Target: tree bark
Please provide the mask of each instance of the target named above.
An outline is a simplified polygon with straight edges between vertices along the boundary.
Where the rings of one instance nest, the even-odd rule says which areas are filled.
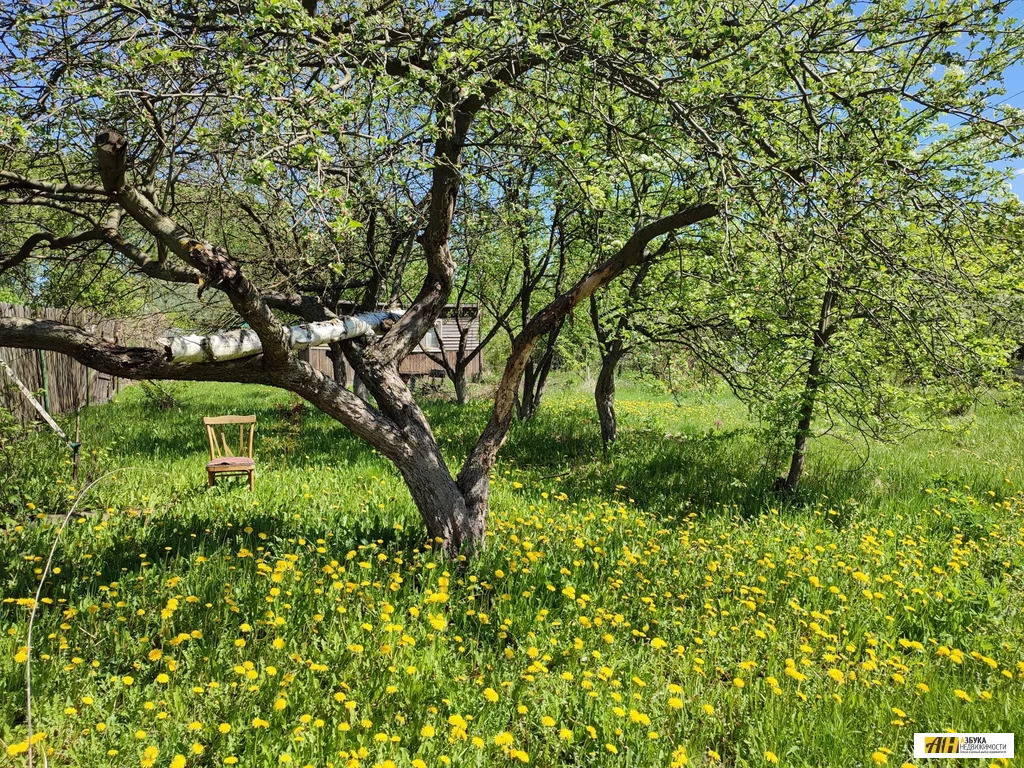
[[[464,405],[468,399],[468,380],[465,366],[455,366],[453,381],[457,404]]]
[[[615,383],[616,369],[623,355],[621,344],[613,343],[612,348],[606,353],[602,355],[602,363],[595,387],[595,401],[599,419],[604,453],[607,454],[608,448],[617,438],[617,423],[615,411]]]
[[[401,432],[402,440],[388,446],[384,453],[397,466],[426,525],[429,537],[451,557],[476,552],[484,546],[486,506],[471,515],[466,500],[443,458],[439,446],[426,418],[399,373],[397,362],[378,359],[375,348],[367,346],[365,341],[353,340],[348,350],[348,358],[354,363],[356,376],[363,382],[384,416],[394,423]]]
[[[369,394],[365,383],[361,377],[356,373],[353,377],[352,390],[357,396],[364,400],[368,400]]]
[[[334,381],[341,386],[346,386],[346,380],[345,359],[340,342],[334,342],[329,345],[328,356],[332,364],[332,372]]]
[[[547,337],[543,352],[538,360],[529,359],[524,370],[522,385],[522,394],[517,405],[517,414],[518,418],[525,421],[534,418],[538,411],[553,364],[558,336],[563,325],[560,321]]]
[[[789,469],[781,487],[787,492],[795,490],[801,479],[805,468],[807,444],[811,433],[816,399],[822,385],[822,370],[827,357],[829,340],[835,329],[832,322],[832,315],[838,300],[838,292],[835,282],[830,278],[822,300],[818,323],[813,332],[812,349],[800,405]]]

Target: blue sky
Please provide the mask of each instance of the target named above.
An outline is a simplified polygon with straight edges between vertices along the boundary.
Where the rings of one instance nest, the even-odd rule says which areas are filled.
[[[1024,63],[1012,68],[1005,73],[1006,103],[1024,109]],[[1016,175],[1013,180],[1013,188],[1018,197],[1024,200],[1024,161],[1019,161]],[[1024,0],[1014,0],[1009,6],[1008,15],[1018,19],[1024,18]]]

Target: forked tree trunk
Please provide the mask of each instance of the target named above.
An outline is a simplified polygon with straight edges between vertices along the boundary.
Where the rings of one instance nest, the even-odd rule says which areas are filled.
[[[602,356],[602,364],[595,388],[595,399],[600,425],[604,453],[607,454],[609,445],[617,439],[617,422],[615,410],[615,379],[616,369],[623,355],[621,345],[615,344],[611,350]]]
[[[486,529],[486,499],[472,509],[444,460],[438,444],[426,418],[400,374],[396,363],[375,361],[372,351],[367,354],[355,344],[351,344],[348,355],[356,370],[357,380],[362,381],[382,413],[394,422],[401,431],[401,440],[388,442],[383,448],[385,454],[397,466],[426,525],[429,538],[450,557],[473,553],[483,548]]]
[[[537,361],[532,358],[527,361],[522,380],[522,393],[517,405],[517,415],[522,420],[531,420],[537,413],[553,363],[557,339],[563,323],[559,321],[556,326],[547,337],[543,353]]]

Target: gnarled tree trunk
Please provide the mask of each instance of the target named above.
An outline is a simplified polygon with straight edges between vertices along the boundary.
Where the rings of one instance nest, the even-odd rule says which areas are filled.
[[[595,387],[595,401],[599,419],[604,453],[617,438],[617,423],[615,411],[615,377],[617,367],[623,356],[622,344],[614,341],[602,356],[601,367]]]

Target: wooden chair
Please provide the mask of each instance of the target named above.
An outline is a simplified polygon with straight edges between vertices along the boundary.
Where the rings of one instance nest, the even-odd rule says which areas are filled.
[[[256,416],[224,416],[203,418],[207,431],[211,459],[206,466],[209,487],[215,486],[217,475],[247,475],[250,490],[254,489],[254,480],[255,464],[253,458],[253,444]],[[236,455],[229,446],[227,437],[228,427],[238,424],[238,451]]]

